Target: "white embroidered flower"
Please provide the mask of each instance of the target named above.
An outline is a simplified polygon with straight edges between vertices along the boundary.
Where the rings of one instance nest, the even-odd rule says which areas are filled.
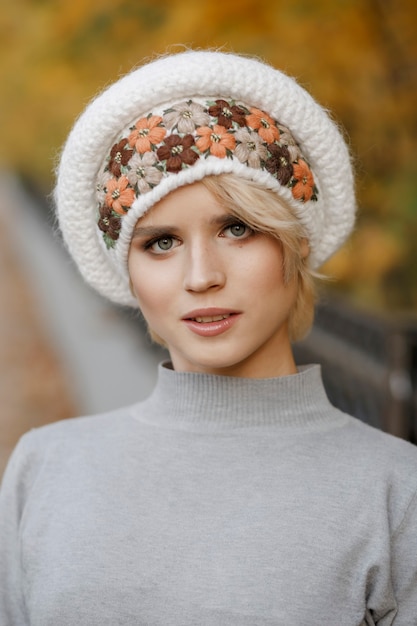
[[[140,193],[145,193],[158,184],[164,174],[154,166],[157,160],[156,155],[152,152],[146,152],[143,154],[136,153],[128,163],[129,170],[126,174],[127,179],[132,186],[137,185]]]
[[[266,160],[268,156],[267,148],[258,133],[249,131],[247,128],[239,128],[235,134],[235,139],[239,142],[235,149],[235,154],[242,163],[248,163],[249,167],[257,168],[261,168],[261,160]]]
[[[98,176],[96,186],[96,193],[97,199],[100,205],[103,205],[104,203],[107,191],[106,184],[110,179],[114,178],[112,174],[108,171],[101,171]]]
[[[280,144],[286,146],[288,150],[291,160],[291,162],[297,161],[297,160],[301,155],[300,149],[288,128],[280,124],[279,123],[278,128],[280,132]]]
[[[175,104],[166,111],[163,117],[164,123],[168,129],[177,128],[178,132],[183,133],[193,133],[196,127],[209,125],[210,117],[202,105],[191,101]]]

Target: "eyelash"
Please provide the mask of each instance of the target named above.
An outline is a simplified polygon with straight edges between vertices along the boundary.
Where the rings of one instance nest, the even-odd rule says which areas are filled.
[[[154,238],[146,242],[145,242],[143,246],[144,250],[148,250],[152,251],[152,247],[159,242],[166,240],[178,240],[178,238],[174,236],[167,233],[168,234],[155,238]],[[173,248],[170,248],[164,252],[164,250],[160,248],[160,252],[159,253],[154,251],[155,254],[164,254],[162,253],[167,252]]]
[[[231,228],[236,227],[234,226],[242,227],[245,229],[242,236],[232,236],[231,239],[245,239],[250,236],[255,232],[252,228],[242,221],[235,219],[231,219],[228,223],[223,226],[221,232],[222,237],[226,231],[231,232]],[[179,240],[176,236],[167,233],[162,236],[152,239],[143,243],[143,249],[152,251],[152,247],[159,242],[166,240]],[[160,252],[153,252],[156,254],[164,254],[164,252],[168,252],[173,249],[171,247],[166,250],[160,248]]]

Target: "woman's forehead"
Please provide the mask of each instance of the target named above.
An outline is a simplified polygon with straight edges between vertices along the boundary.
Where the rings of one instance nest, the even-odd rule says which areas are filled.
[[[176,189],[165,196],[160,201],[156,203],[138,220],[137,225],[143,226],[158,223],[162,220],[172,222],[177,219],[186,218],[191,222],[206,221],[216,221],[216,217],[224,214],[226,209],[216,197],[200,182],[196,182]]]

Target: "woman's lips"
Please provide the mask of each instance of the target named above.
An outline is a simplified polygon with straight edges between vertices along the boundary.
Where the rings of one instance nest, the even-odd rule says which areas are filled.
[[[231,328],[241,315],[241,313],[237,311],[210,308],[202,310],[203,309],[192,311],[184,316],[182,320],[190,331],[198,335],[206,337],[210,337],[219,335],[225,332]]]

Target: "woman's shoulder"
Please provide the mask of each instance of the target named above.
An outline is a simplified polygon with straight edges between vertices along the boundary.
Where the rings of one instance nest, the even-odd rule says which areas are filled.
[[[402,466],[406,466],[410,469],[410,464],[417,469],[417,446],[413,443],[368,424],[356,418],[349,416],[346,430],[342,436],[346,438],[346,443],[351,445],[351,450],[356,449],[359,454],[365,455],[371,460]]]
[[[371,426],[353,417],[349,417],[344,428],[340,429],[335,445],[334,453],[339,466],[350,469],[349,481],[356,484],[365,482],[369,488],[377,490],[381,485],[385,485],[385,489],[392,494],[399,494],[407,500],[413,497],[417,491],[417,446],[410,442]]]
[[[83,415],[61,420],[37,427],[31,429],[22,436],[22,440],[31,445],[43,445],[63,440],[67,441],[74,438],[79,440],[80,437],[97,437],[106,436],[109,430],[116,431],[127,427],[132,420],[131,407],[123,407],[123,408],[101,413],[89,415]]]
[[[125,436],[127,431],[133,427],[134,422],[131,411],[131,406],[103,413],[69,418],[30,429],[21,436],[14,449],[8,463],[6,474],[14,469],[24,473],[30,473],[35,471],[36,466],[44,463],[46,459],[52,456],[64,456],[74,450],[82,448],[87,449],[93,446],[105,447],[105,443]]]

